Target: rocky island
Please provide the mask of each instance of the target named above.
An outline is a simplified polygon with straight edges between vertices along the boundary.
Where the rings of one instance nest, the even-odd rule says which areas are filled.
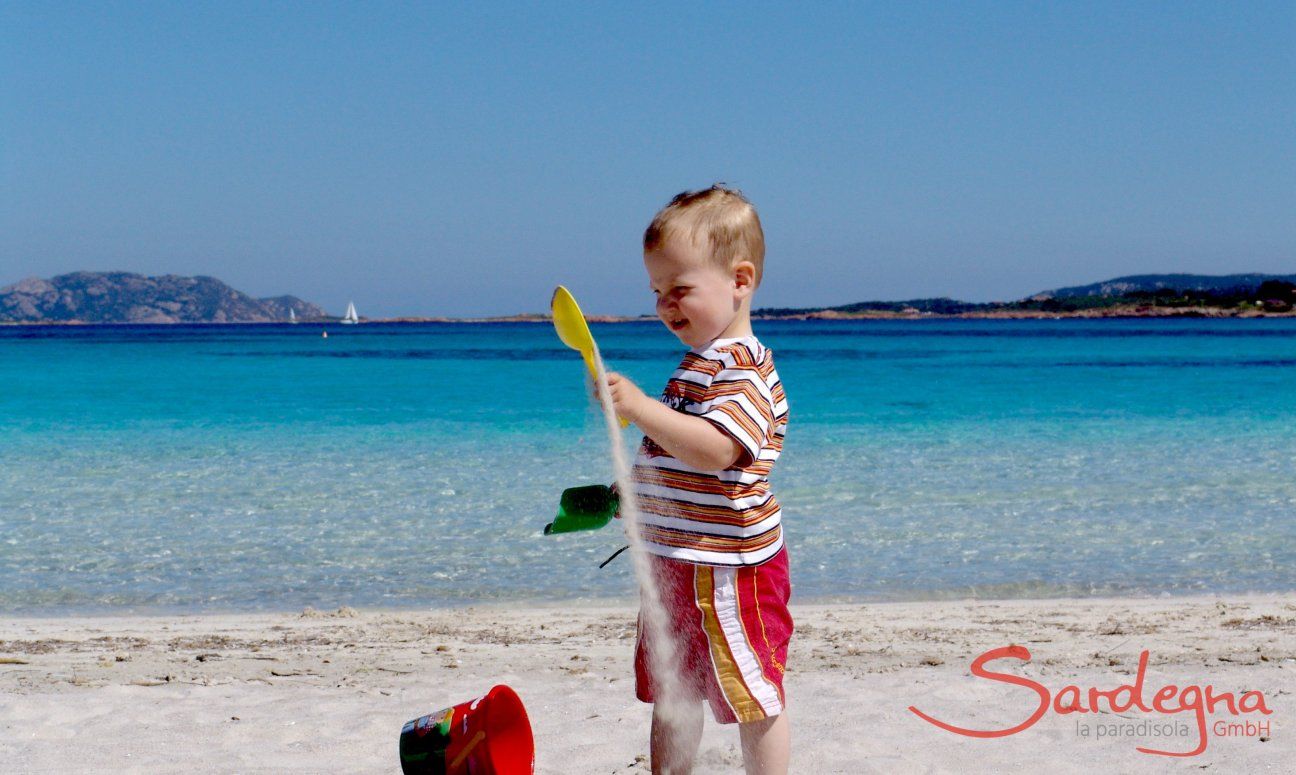
[[[183,323],[251,323],[286,322],[292,317],[301,320],[323,319],[327,316],[323,308],[293,296],[253,298],[212,277],[167,275],[152,277],[126,272],[76,272],[48,279],[30,278],[0,289],[0,322],[17,323],[125,323],[148,324]]]

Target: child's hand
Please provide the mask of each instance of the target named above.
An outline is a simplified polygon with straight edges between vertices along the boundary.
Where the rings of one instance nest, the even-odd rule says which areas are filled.
[[[608,372],[606,376],[613,405],[618,416],[630,422],[636,422],[640,412],[645,403],[651,401],[632,381],[615,372]],[[594,397],[596,401],[601,401],[597,381],[594,390]]]

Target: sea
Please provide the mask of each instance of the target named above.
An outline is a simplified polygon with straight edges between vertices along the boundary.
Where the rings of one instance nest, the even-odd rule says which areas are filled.
[[[607,436],[581,360],[543,323],[0,327],[0,613],[15,615],[328,609],[340,606],[410,608],[487,604],[630,600],[635,588],[627,556],[598,567],[625,539],[617,523],[596,532],[543,536],[564,488],[613,480]],[[1296,588],[1296,320],[1156,319],[756,321],[756,334],[772,349],[789,401],[789,433],[770,482],[782,504],[796,602],[1280,592]],[[655,396],[685,350],[659,323],[593,324],[605,361]],[[632,425],[623,436],[631,452],[640,439]]]

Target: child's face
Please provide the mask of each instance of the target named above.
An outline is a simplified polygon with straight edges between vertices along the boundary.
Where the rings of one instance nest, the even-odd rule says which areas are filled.
[[[747,295],[733,273],[720,269],[712,263],[705,249],[675,240],[644,256],[652,290],[656,296],[656,312],[668,329],[690,347],[702,346],[719,337],[737,318],[743,298]]]

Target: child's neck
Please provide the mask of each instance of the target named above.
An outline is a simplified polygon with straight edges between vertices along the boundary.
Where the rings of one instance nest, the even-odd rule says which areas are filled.
[[[718,339],[723,339],[747,337],[753,335],[750,318],[749,302],[744,301],[742,307],[731,323],[715,338]]]

